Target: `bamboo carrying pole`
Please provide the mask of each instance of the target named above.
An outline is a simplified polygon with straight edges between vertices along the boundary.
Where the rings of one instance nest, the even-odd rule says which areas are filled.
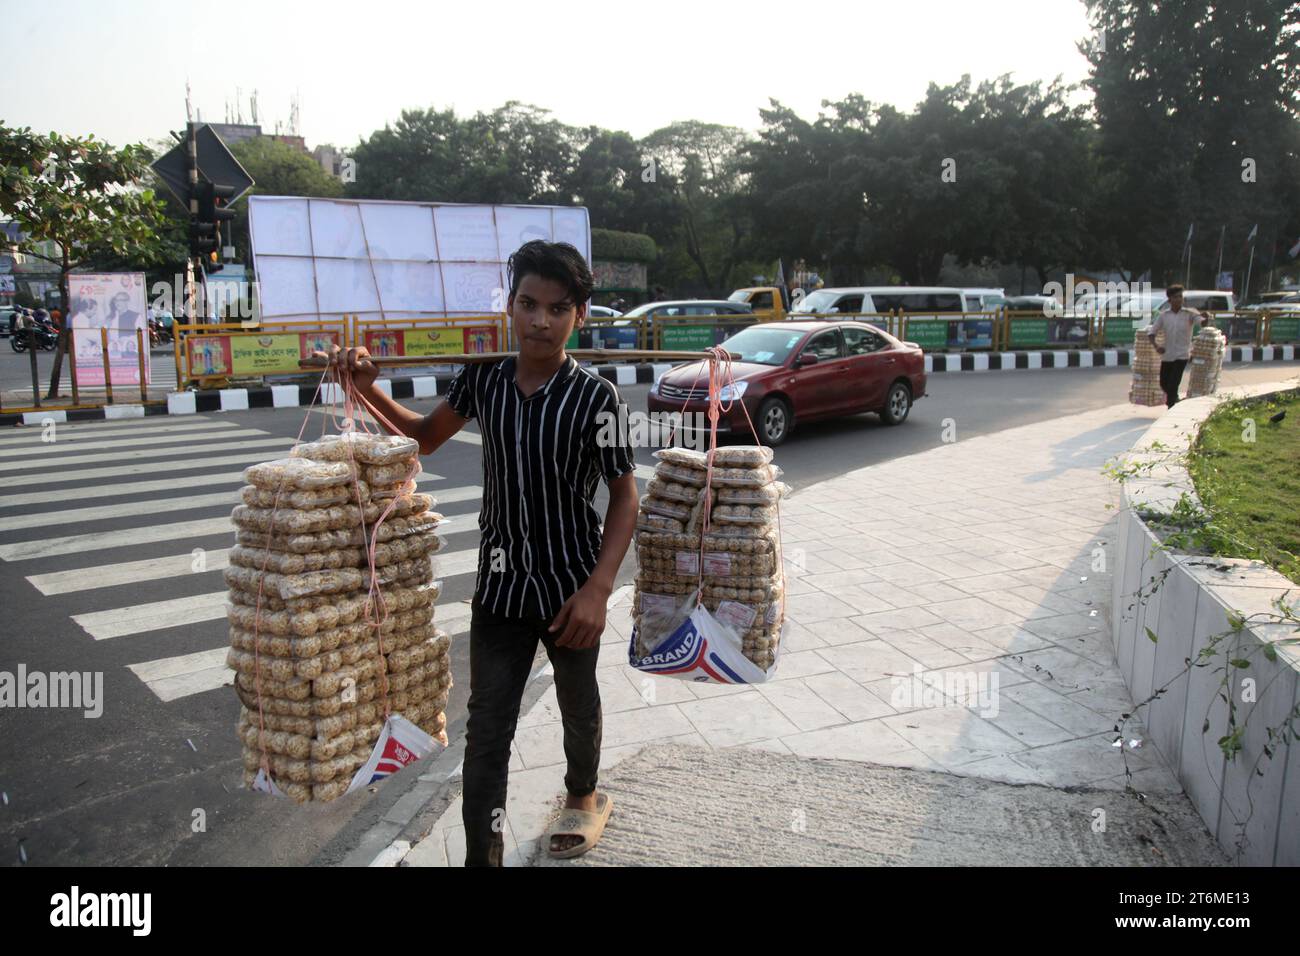
[[[691,351],[633,350],[618,349],[566,349],[566,354],[578,360],[653,359],[672,361],[689,361],[708,360],[712,353]],[[426,356],[368,357],[376,366],[424,366],[444,364],[464,364],[492,362],[518,355],[514,352],[487,352],[481,353]],[[328,361],[322,352],[312,357],[300,360],[299,365],[304,368],[324,368]],[[741,361],[741,356],[737,353],[727,352],[727,356],[733,361]]]

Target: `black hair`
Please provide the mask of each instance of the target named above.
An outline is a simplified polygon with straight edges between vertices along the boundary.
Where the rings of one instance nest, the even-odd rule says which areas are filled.
[[[1182,294],[1185,292],[1184,287],[1180,284],[1175,284],[1170,286],[1166,290],[1166,297],[1169,298],[1176,294]]]
[[[586,261],[578,250],[572,244],[561,242],[550,242],[538,239],[527,242],[511,255],[507,264],[507,272],[510,285],[509,293],[512,298],[517,292],[520,282],[524,276],[531,274],[556,281],[564,285],[578,307],[589,301],[595,285],[595,279]]]

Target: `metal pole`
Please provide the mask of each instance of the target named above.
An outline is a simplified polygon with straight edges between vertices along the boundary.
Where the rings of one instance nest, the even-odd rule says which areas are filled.
[[[36,351],[37,347],[36,331],[34,325],[29,325],[26,330],[28,342],[28,348],[30,359],[34,404],[36,407],[40,407],[40,390]]]
[[[106,404],[112,404],[112,391],[108,336],[106,327],[101,327],[101,334],[102,358],[106,396]]]
[[[142,403],[147,402],[148,398],[147,389],[145,364],[147,352],[147,347],[145,341],[145,334],[143,329],[136,328],[138,344],[139,372],[141,396]]]
[[[181,345],[180,338],[181,334],[180,327],[182,323],[174,317],[172,330],[176,371],[176,391],[182,391],[184,384],[181,372]]]
[[[1243,294],[1241,301],[1243,305],[1248,300],[1251,273],[1253,266],[1254,245],[1252,242],[1250,256]]]
[[[69,323],[67,329],[67,339],[69,346],[66,356],[69,364],[69,373],[71,382],[73,406],[79,405],[79,397],[77,377],[75,328],[70,326],[70,315],[65,318],[65,322]]]
[[[1221,236],[1219,246],[1218,264],[1215,276],[1215,286],[1217,290],[1217,282],[1219,277],[1222,273],[1222,264],[1224,240],[1226,232],[1226,223],[1221,229]]]

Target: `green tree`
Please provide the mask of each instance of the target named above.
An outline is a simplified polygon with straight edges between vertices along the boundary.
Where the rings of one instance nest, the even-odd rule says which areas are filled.
[[[683,267],[688,261],[698,282],[708,289],[724,291],[731,285],[737,268],[748,258],[752,227],[748,204],[743,200],[746,175],[741,155],[747,136],[737,128],[694,121],[675,122],[650,134],[640,143],[645,156],[653,161],[654,180],[672,200],[675,228],[668,238],[668,256],[662,261],[664,277],[670,282],[684,280]]]
[[[63,314],[69,313],[68,275],[76,268],[106,261],[120,261],[143,267],[168,257],[168,241],[161,235],[169,226],[161,203],[150,188],[142,187],[148,176],[149,149],[139,144],[115,148],[90,136],[82,139],[51,133],[46,136],[0,124],[0,211],[16,222],[21,234],[14,251],[52,262],[59,270]],[[69,341],[68,325],[65,321],[54,360],[47,398],[57,398],[62,363]],[[53,242],[55,255],[45,252]]]
[[[247,195],[297,196],[326,198],[342,197],[345,192],[342,182],[325,171],[312,156],[286,143],[264,136],[236,142],[229,149],[255,183]],[[249,247],[247,196],[234,205],[235,217],[231,222],[231,231],[238,258],[246,258]]]
[[[1248,230],[1258,222],[1261,238],[1300,232],[1300,5],[1292,0],[1198,0],[1151,3],[1140,0],[1087,0],[1090,22],[1104,42],[1079,45],[1091,63],[1090,79],[1097,125],[1100,183],[1098,230],[1136,273],[1150,268],[1155,279],[1183,278],[1179,263],[1188,226],[1195,224],[1193,263],[1197,275],[1210,276],[1221,227],[1227,226],[1229,251],[1224,266],[1245,266],[1233,258]],[[1243,181],[1243,163],[1252,160],[1253,181]]]
[[[452,110],[420,109],[403,111],[398,121],[362,140],[351,154],[356,162],[356,181],[348,186],[348,194],[355,197],[430,202],[567,204],[566,187],[576,151],[576,132],[537,107],[512,101],[492,111],[460,120]]]

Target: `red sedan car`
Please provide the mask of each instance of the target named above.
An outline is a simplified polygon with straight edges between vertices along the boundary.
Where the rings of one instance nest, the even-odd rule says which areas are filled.
[[[723,341],[722,347],[742,357],[731,364],[735,387],[723,390],[722,401],[733,399],[730,412],[722,413],[717,430],[750,437],[745,410],[762,444],[774,446],[785,440],[796,422],[875,411],[886,424],[895,425],[906,420],[913,402],[925,395],[926,377],[921,347],[900,341],[878,328],[861,322],[781,321],[753,325]],[[661,376],[648,393],[649,412],[707,413],[708,363],[701,361],[674,367]]]

